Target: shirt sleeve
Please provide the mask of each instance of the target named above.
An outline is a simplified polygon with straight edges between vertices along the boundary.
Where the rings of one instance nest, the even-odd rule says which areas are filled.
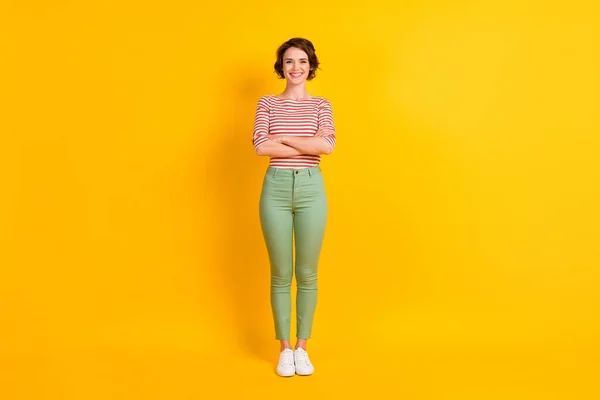
[[[269,105],[265,97],[261,97],[258,102],[256,109],[253,132],[253,137],[252,142],[255,149],[256,149],[262,144],[268,141],[267,135],[269,132],[269,118],[270,116]]]
[[[331,129],[335,132],[333,134],[322,138],[327,141],[330,146],[332,152],[335,147],[336,143],[335,125],[334,125],[332,108],[331,104],[327,99],[323,99],[319,107],[318,118],[319,124],[319,128],[326,127]]]

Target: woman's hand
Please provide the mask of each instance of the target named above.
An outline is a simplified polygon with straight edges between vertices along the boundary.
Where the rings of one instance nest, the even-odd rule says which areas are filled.
[[[277,135],[267,134],[267,138],[271,141],[278,143],[282,143],[283,138],[282,135]]]
[[[315,133],[315,137],[324,137],[332,135],[335,133],[333,129],[326,127],[321,127],[323,128],[319,128],[317,132]]]

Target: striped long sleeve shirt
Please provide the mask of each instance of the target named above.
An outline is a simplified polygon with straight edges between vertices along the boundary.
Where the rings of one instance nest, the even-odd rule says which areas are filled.
[[[313,137],[320,127],[327,127],[335,131],[331,104],[325,97],[313,97],[309,99],[299,100],[284,99],[271,95],[260,97],[257,104],[252,141],[255,149],[270,139],[265,135],[286,135],[302,137]],[[294,169],[318,166],[321,160],[321,155],[300,155],[293,157],[271,157],[269,165],[277,168]],[[336,144],[336,136],[334,134],[323,138],[329,143],[332,151]]]

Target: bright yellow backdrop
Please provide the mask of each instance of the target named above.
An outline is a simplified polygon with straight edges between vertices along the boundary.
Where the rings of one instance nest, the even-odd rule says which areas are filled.
[[[160,399],[255,398],[364,396],[415,399],[596,398],[600,329],[600,116],[600,9],[595,1],[376,1],[356,3],[325,1],[314,3],[154,1],[0,1],[0,206],[0,361],[0,399]],[[331,99],[338,132],[338,148],[322,162],[330,203],[330,219],[320,267],[320,297],[310,348],[317,371],[311,378],[280,379],[272,372],[277,355],[268,300],[268,264],[258,220],[257,200],[267,159],[254,156],[250,137],[257,98],[284,90],[272,71],[275,47],[292,36],[306,36],[314,42],[323,67],[308,91]]]

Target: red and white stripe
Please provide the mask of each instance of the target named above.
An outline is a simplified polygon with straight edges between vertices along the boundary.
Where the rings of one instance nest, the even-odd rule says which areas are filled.
[[[320,127],[326,127],[335,130],[330,102],[325,97],[314,97],[304,100],[298,100],[282,99],[272,95],[260,97],[257,105],[252,142],[255,148],[268,141],[267,134],[296,136],[301,137],[313,137]],[[311,167],[319,165],[322,156],[316,155],[301,155],[287,158],[271,157],[269,165],[278,168],[294,169]],[[335,134],[323,138],[330,144],[332,151],[336,143]]]

